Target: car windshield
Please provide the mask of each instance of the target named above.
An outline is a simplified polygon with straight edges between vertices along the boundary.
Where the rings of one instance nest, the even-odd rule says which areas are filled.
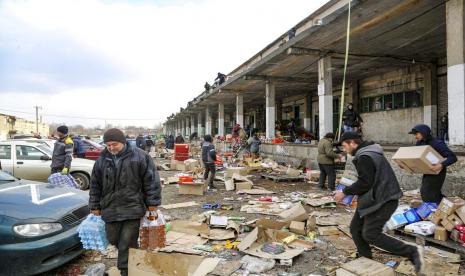
[[[37,147],[38,148],[42,151],[46,153],[47,155],[51,156],[53,155],[52,151],[48,145],[44,144],[41,144],[37,145]]]
[[[0,183],[8,182],[12,182],[18,180],[9,174],[3,171],[0,171]]]
[[[104,147],[102,145],[98,144],[91,140],[87,140],[85,141],[93,147],[99,149],[103,149]]]

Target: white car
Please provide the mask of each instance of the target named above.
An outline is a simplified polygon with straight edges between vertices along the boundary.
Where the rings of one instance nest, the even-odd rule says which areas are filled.
[[[51,169],[52,151],[49,146],[42,143],[23,141],[10,140],[0,142],[0,161],[2,169],[17,178],[46,182],[51,173]],[[88,189],[90,184],[90,177],[95,161],[78,158],[73,158],[70,173],[76,180],[83,190]]]

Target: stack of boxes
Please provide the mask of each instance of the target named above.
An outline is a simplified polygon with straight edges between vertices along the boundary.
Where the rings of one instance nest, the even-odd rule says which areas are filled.
[[[464,224],[465,216],[465,201],[460,198],[456,197],[454,198],[443,198],[437,210],[428,216],[428,220],[432,222],[436,225],[435,235],[435,239],[445,241],[450,237],[453,240],[457,242],[463,243],[465,239],[462,240],[463,233],[465,233],[465,228]]]

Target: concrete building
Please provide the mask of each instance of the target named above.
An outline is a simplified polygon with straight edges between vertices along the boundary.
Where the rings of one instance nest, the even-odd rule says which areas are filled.
[[[352,1],[351,8],[350,48],[345,95],[345,103],[352,102],[364,120],[363,132],[366,138],[382,143],[399,144],[410,144],[414,139],[406,133],[416,123],[425,123],[431,126],[434,134],[438,133],[439,119],[449,111],[450,143],[454,145],[465,145],[465,135],[464,18],[464,0],[391,0],[387,1]],[[318,135],[337,130],[340,107],[346,37],[348,6],[346,0],[332,0],[295,26],[296,36],[290,39],[285,33],[229,74],[226,82],[199,95],[188,106],[165,123],[166,131],[174,133],[177,125],[179,132],[188,133],[189,127],[187,123],[190,117],[200,134],[200,128],[211,134],[226,134],[235,122],[256,127],[270,139],[274,136],[275,121],[286,122],[293,118],[301,128]]]
[[[10,115],[0,114],[0,140],[5,140],[15,135],[30,135],[36,133],[36,122],[30,121]],[[49,136],[49,125],[44,123],[39,123],[38,127],[40,136]]]

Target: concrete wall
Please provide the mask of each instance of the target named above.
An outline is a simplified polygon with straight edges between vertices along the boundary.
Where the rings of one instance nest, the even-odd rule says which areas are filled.
[[[283,162],[297,167],[301,164],[305,164],[306,167],[311,169],[318,170],[318,165],[316,161],[317,153],[317,147],[312,145],[302,145],[288,144],[277,145],[269,144],[262,144],[260,147],[260,152],[262,156],[271,158],[278,162]],[[443,189],[443,193],[448,196],[456,196],[465,197],[465,156],[458,156],[459,161],[448,169],[447,177]],[[421,175],[416,175],[408,173],[403,170],[395,163],[391,159],[395,151],[390,151],[385,153],[385,154],[394,170],[401,187],[405,190],[410,190],[419,188],[421,183]],[[464,150],[462,147],[460,150]]]
[[[408,134],[413,126],[423,121],[423,107],[411,108],[387,111],[364,113],[360,114],[364,122],[363,128],[364,138],[367,140],[371,140],[385,144],[394,143],[413,144],[413,136]]]
[[[36,132],[36,127],[35,122],[16,117],[16,120],[12,126],[8,121],[8,115],[0,114],[0,140],[5,140],[9,138],[9,130],[16,130],[17,134],[30,134]],[[39,123],[38,128],[41,135],[45,136],[49,136],[49,124]]]

